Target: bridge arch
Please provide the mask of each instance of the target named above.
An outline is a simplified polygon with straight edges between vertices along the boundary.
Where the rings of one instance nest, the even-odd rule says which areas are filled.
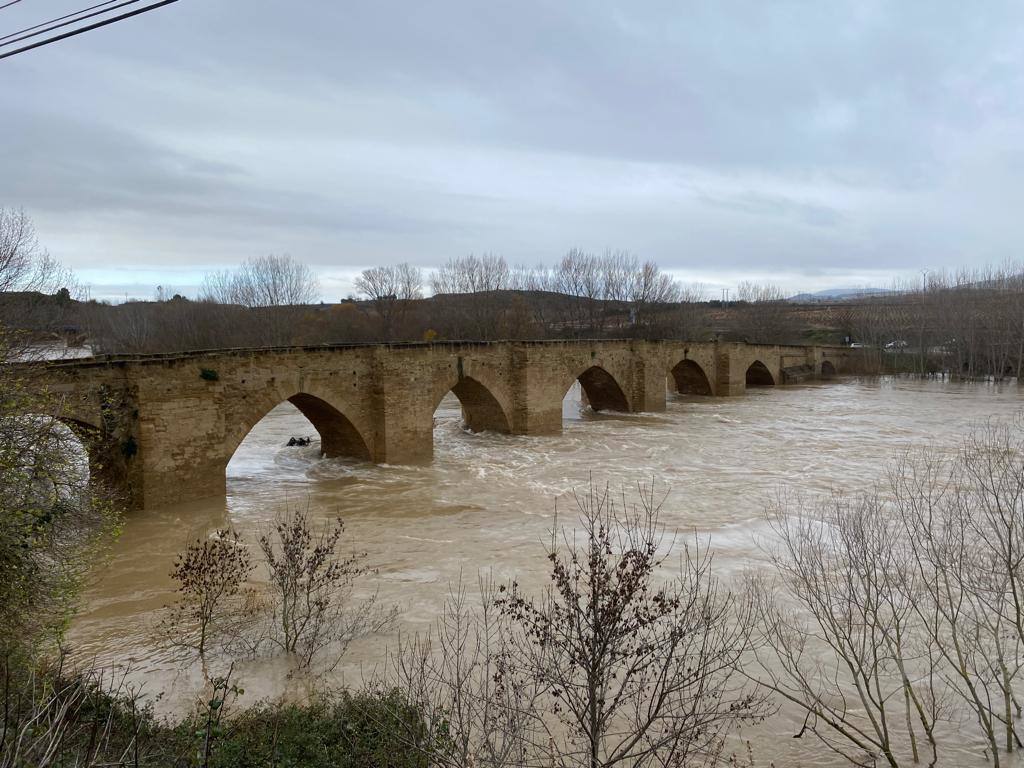
[[[55,416],[39,416],[40,419],[44,419],[56,424],[67,431],[73,438],[72,443],[79,448],[88,461],[88,469],[91,483],[102,481],[106,473],[105,458],[109,447],[101,429],[96,425],[71,417],[57,415]],[[75,451],[75,447],[69,446],[61,448],[67,450]],[[58,435],[57,440],[63,439]]]
[[[283,398],[267,397],[247,411],[235,428],[228,427],[223,454],[225,468],[242,442],[255,426],[274,408],[287,401],[296,407],[320,435],[322,456],[331,457],[348,457],[367,461],[371,459],[371,452],[368,443],[363,434],[351,419],[324,398],[302,391]]]
[[[102,432],[101,428],[94,424],[84,420],[75,417],[60,414],[53,416],[44,416],[40,418],[48,418],[63,425],[68,428],[83,445],[88,446],[90,443],[99,442],[101,438]]]
[[[464,426],[472,432],[489,431],[508,433],[512,431],[511,418],[506,408],[490,388],[473,376],[462,376],[453,384],[446,382],[438,386],[432,401],[431,415],[435,412],[445,396],[450,392],[456,396],[462,408]]]
[[[631,410],[629,400],[618,380],[607,370],[599,365],[591,365],[574,377],[580,384],[587,401],[594,411],[606,410],[627,412]],[[567,392],[572,383],[565,388]]]
[[[836,377],[836,369],[832,362],[826,360],[821,363],[820,374],[823,379],[830,379]]]
[[[50,447],[70,460],[61,472],[68,472],[68,477],[77,476],[75,481],[87,481],[90,486],[106,495],[122,496],[126,490],[125,460],[128,446],[118,443],[99,426],[59,410],[51,413],[38,412],[29,414],[27,418],[34,422],[31,427],[39,440],[53,441]]]
[[[747,387],[773,386],[776,384],[775,380],[767,366],[759,360],[754,360],[747,368],[745,376],[745,382]]]
[[[676,387],[676,391],[681,394],[702,395],[713,395],[711,384],[703,368],[695,361],[691,359],[682,359],[670,371]]]

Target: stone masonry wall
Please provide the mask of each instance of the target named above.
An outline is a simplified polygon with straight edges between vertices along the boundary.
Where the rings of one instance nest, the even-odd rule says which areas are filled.
[[[346,455],[382,463],[417,463],[432,458],[433,414],[443,395],[452,390],[461,400],[468,427],[523,434],[557,434],[562,428],[562,398],[573,383],[580,380],[587,400],[593,408],[657,411],[665,409],[667,385],[676,388],[672,369],[686,359],[689,376],[699,379],[698,367],[716,397],[743,394],[749,367],[759,360],[778,384],[784,367],[810,366],[817,376],[826,360],[840,373],[856,371],[856,349],[618,340],[369,345],[213,351],[193,354],[76,360],[35,367],[54,391],[63,394],[67,409],[58,416],[93,429],[89,449],[103,458],[104,480],[117,485],[133,507],[152,507],[225,493],[225,466],[251,428],[273,408],[288,399],[300,409],[321,435],[321,447],[327,455]]]

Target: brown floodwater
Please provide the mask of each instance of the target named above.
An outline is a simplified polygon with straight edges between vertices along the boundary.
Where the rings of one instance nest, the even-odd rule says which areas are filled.
[[[70,637],[77,654],[101,664],[129,664],[131,679],[159,698],[158,710],[177,713],[190,706],[203,681],[198,665],[183,666],[161,650],[154,628],[161,608],[174,599],[170,570],[176,554],[191,540],[230,525],[251,538],[288,504],[308,506],[315,517],[342,515],[352,540],[378,572],[362,584],[366,594],[378,589],[381,602],[399,606],[401,630],[426,630],[438,614],[452,582],[486,571],[540,590],[546,579],[543,545],[557,499],[560,511],[571,512],[571,490],[586,486],[590,477],[617,486],[652,480],[669,491],[662,518],[665,525],[709,538],[715,553],[715,573],[726,580],[765,563],[757,539],[767,534],[762,511],[767,498],[783,486],[815,492],[862,489],[882,479],[887,461],[903,448],[928,442],[951,447],[972,424],[992,416],[1011,418],[1024,402],[1017,385],[890,378],[850,378],[828,383],[756,389],[739,398],[671,397],[666,412],[653,414],[599,414],[580,410],[578,385],[566,398],[562,436],[513,436],[463,431],[457,399],[449,394],[436,413],[434,461],[426,466],[374,465],[320,457],[316,441],[308,447],[284,447],[290,436],[317,436],[310,424],[288,402],[276,408],[251,431],[228,466],[227,497],[131,513],[109,558],[97,566]],[[753,742],[757,765],[841,765],[811,738],[793,740],[801,719],[785,709],[765,723],[742,733]],[[282,659],[241,663],[235,671],[249,698],[280,696],[297,684]],[[362,672],[380,661],[394,634],[358,640],[329,682],[357,684]],[[964,728],[961,763],[985,765],[970,728]]]

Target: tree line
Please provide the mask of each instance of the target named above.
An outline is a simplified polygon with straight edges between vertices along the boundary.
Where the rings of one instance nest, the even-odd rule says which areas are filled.
[[[249,260],[236,270],[208,274],[196,300],[176,296],[112,306],[95,303],[84,308],[82,323],[97,350],[115,352],[146,352],[225,347],[382,341],[417,341],[443,339],[575,338],[582,337],[679,335],[693,314],[686,311],[700,296],[700,287],[686,288],[650,262],[622,252],[596,256],[573,250],[554,267],[512,268],[500,255],[456,257],[430,274],[408,263],[368,268],[354,279],[359,298],[329,304],[317,303],[318,279],[307,267],[286,256],[270,256]]]
[[[718,339],[774,344],[827,343],[860,345],[875,371],[949,375],[966,378],[1019,376],[1024,366],[1024,266],[1009,263],[1001,267],[927,273],[921,283],[897,285],[890,291],[823,304],[790,301],[778,286],[742,282],[729,301],[709,299],[704,286],[680,284],[656,264],[620,250],[598,254],[572,249],[553,265],[519,266],[491,253],[454,258],[431,272],[408,263],[371,267],[354,279],[359,298],[322,304],[320,282],[313,269],[289,257],[273,255],[249,259],[236,269],[209,273],[194,300],[159,289],[152,301],[133,301],[120,305],[74,301],[79,292],[73,276],[54,262],[40,245],[30,220],[23,212],[5,209],[0,210],[0,264],[19,277],[0,291],[0,318],[39,337],[58,332],[88,340],[96,353],[166,352],[217,348],[398,341],[593,338],[675,338],[699,341]]]
[[[953,273],[935,272],[926,274],[920,285],[900,285],[893,294],[868,298],[835,307],[835,320],[849,338],[861,343],[877,357],[879,368],[927,374],[943,373],[962,378],[995,377],[1019,377],[1024,367],[1024,267],[1015,263],[996,268],[963,269]]]

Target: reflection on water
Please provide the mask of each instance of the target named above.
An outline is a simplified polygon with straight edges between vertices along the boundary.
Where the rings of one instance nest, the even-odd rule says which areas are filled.
[[[308,504],[315,516],[342,515],[350,532],[378,572],[368,590],[379,588],[382,601],[401,605],[403,629],[426,628],[437,614],[451,581],[490,568],[498,579],[513,577],[538,589],[544,582],[543,538],[556,502],[568,510],[570,489],[587,484],[589,475],[617,486],[653,479],[671,489],[662,519],[667,525],[711,536],[717,573],[726,577],[763,562],[753,539],[766,529],[760,515],[766,497],[783,484],[821,492],[864,488],[882,477],[885,461],[903,447],[931,441],[950,446],[973,422],[992,416],[1012,417],[1021,404],[1016,386],[884,378],[754,390],[738,398],[672,398],[665,413],[620,415],[579,412],[578,389],[567,398],[562,436],[533,437],[467,432],[461,428],[458,402],[450,394],[436,413],[434,462],[425,466],[380,466],[319,457],[318,445],[284,448],[290,437],[317,434],[296,409],[287,402],[274,410],[248,435],[228,467],[228,497],[131,514],[110,561],[99,567],[71,636],[77,650],[102,662],[131,662],[150,690],[167,690],[161,707],[184,707],[201,679],[197,670],[182,674],[153,647],[152,627],[156,611],[172,598],[169,571],[176,554],[188,540],[229,524],[250,537],[286,504]],[[820,764],[821,750],[815,743],[790,739],[800,723],[785,712],[749,733],[759,762]],[[281,662],[261,662],[240,669],[245,688],[256,696],[279,695],[289,683]],[[378,661],[383,643],[377,638],[353,645],[343,676],[352,681],[361,665]]]

